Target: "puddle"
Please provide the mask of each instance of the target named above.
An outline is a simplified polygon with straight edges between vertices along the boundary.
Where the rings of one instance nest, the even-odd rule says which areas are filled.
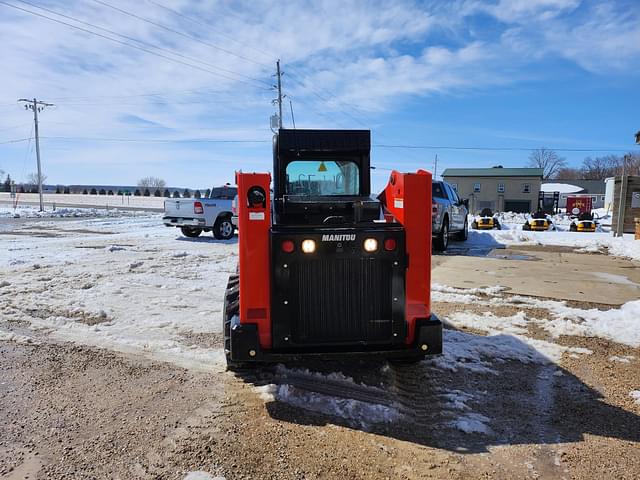
[[[450,246],[447,251],[441,254],[445,256],[461,256],[482,257],[506,260],[513,260],[536,261],[541,259],[534,256],[525,254],[517,251],[512,251],[503,247],[494,247],[496,246],[487,247],[475,246],[467,247],[457,246]]]

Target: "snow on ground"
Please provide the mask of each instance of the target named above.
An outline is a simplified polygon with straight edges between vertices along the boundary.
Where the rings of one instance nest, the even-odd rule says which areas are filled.
[[[632,391],[630,392],[630,396],[636,401],[634,402],[640,404],[640,391],[639,391],[635,390],[637,391]]]
[[[537,308],[549,310],[549,318],[530,318],[524,310],[510,317],[498,317],[488,312],[481,315],[467,312],[458,312],[447,318],[447,322],[456,327],[467,327],[482,330],[490,334],[505,333],[520,335],[526,332],[528,323],[535,323],[556,338],[562,335],[590,337],[598,337],[634,347],[640,347],[640,300],[629,301],[620,307],[607,310],[574,308],[567,306],[566,301],[544,300],[533,297],[517,296],[503,297],[499,296],[500,287],[492,287],[481,289],[465,289],[442,286],[435,284],[432,293],[432,301],[493,306],[509,306],[521,308]],[[537,346],[547,351],[552,359],[558,358],[559,351],[555,348],[549,349],[540,344]],[[529,341],[528,337],[523,337],[523,341]]]
[[[203,471],[193,471],[195,472],[190,472],[185,476],[183,480],[225,480],[225,477],[217,476],[215,477],[208,473]]]
[[[149,216],[149,212],[143,212],[120,210],[115,206],[109,209],[85,208],[77,208],[65,207],[53,209],[48,206],[42,213],[37,207],[25,206],[19,206],[15,208],[4,206],[0,206],[0,218],[79,218],[112,217],[135,216],[141,217]]]
[[[201,344],[199,335],[219,335],[221,331],[222,300],[229,273],[236,271],[237,247],[235,242],[219,242],[208,236],[192,240],[181,236],[178,230],[162,226],[159,216],[142,217],[93,218],[78,220],[61,220],[11,224],[13,235],[1,235],[0,268],[5,286],[0,288],[2,299],[0,315],[4,320],[26,321],[31,329],[49,332],[54,338],[126,352],[135,353],[187,367],[207,370],[223,368],[224,358],[220,348]]]
[[[110,217],[39,219],[27,220],[0,217],[0,321],[48,333],[52,338],[142,355],[188,368],[204,370],[223,370],[224,358],[220,345],[222,301],[229,273],[235,272],[237,261],[237,242],[220,242],[207,235],[197,239],[186,239],[175,229],[162,226],[159,215],[117,216]],[[569,347],[547,340],[532,339],[527,333],[530,326],[541,327],[555,337],[562,335],[596,336],[632,346],[640,346],[640,299],[606,311],[575,309],[564,302],[520,296],[505,296],[501,286],[463,289],[433,284],[432,300],[460,304],[517,307],[517,313],[504,317],[489,313],[456,312],[445,319],[449,325],[483,331],[486,336],[451,330],[444,330],[444,355],[424,362],[426,369],[476,375],[497,375],[505,361],[536,365],[556,374],[563,355],[579,356],[591,353],[588,349]],[[260,393],[266,399],[275,399],[305,408],[349,419],[360,425],[392,422],[402,414],[400,410],[388,406],[312,393],[287,385],[263,387]],[[481,392],[436,392],[447,425],[467,433],[491,434],[489,419],[473,411],[471,406]],[[584,241],[580,234],[522,232],[512,228],[499,232],[471,232],[470,243],[486,238],[495,243],[504,236],[526,233],[528,241],[551,238],[555,235],[577,244]],[[0,329],[0,341],[25,342],[34,341],[31,337]],[[333,381],[353,383],[352,378],[337,373],[326,376]],[[532,309],[549,311],[543,318],[535,318],[529,313]],[[611,361],[626,363],[636,359],[627,357],[611,357]]]
[[[465,242],[464,247],[495,247],[507,245],[548,245],[572,247],[585,253],[607,253],[614,256],[640,260],[640,241],[635,241],[633,234],[626,234],[622,237],[613,237],[613,233],[602,230],[593,233],[573,232],[568,231],[571,220],[567,215],[557,215],[552,218],[558,230],[538,232],[522,230],[522,226],[528,216],[524,214],[505,213],[499,215],[502,230],[491,230],[483,231],[469,230],[469,239]],[[602,220],[603,225],[607,220],[610,224],[610,216]]]

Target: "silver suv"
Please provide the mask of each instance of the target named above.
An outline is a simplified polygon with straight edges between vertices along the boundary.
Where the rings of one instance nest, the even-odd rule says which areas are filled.
[[[443,181],[433,181],[432,186],[432,195],[433,199],[432,208],[432,224],[433,246],[436,251],[444,251],[447,249],[450,235],[457,240],[466,240],[468,236],[468,222],[467,218],[468,214],[467,202],[462,200],[458,197],[457,192],[447,183]]]

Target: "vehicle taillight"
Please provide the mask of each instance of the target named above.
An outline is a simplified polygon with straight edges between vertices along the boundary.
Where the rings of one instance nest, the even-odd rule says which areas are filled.
[[[438,207],[437,209],[437,204],[434,204],[432,207],[432,217],[436,217],[437,215]]]
[[[283,252],[287,253],[291,253],[293,252],[295,248],[295,243],[291,240],[284,240],[281,244],[281,248]]]
[[[194,213],[197,214],[203,214],[203,205],[200,201],[196,201],[195,203],[194,201]]]
[[[384,249],[387,251],[392,251],[396,249],[397,243],[395,239],[393,238],[386,238],[384,242]]]

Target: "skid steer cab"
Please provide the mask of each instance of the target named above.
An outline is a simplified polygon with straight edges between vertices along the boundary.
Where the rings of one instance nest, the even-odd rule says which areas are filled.
[[[304,357],[338,357],[372,355],[412,362],[442,351],[442,324],[430,310],[431,243],[431,174],[424,171],[413,173],[392,172],[387,186],[376,199],[370,193],[370,132],[365,130],[281,130],[273,138],[273,192],[270,196],[271,176],[267,173],[236,173],[238,192],[239,254],[239,274],[230,276],[223,314],[226,358],[229,366],[247,362],[279,362]]]

